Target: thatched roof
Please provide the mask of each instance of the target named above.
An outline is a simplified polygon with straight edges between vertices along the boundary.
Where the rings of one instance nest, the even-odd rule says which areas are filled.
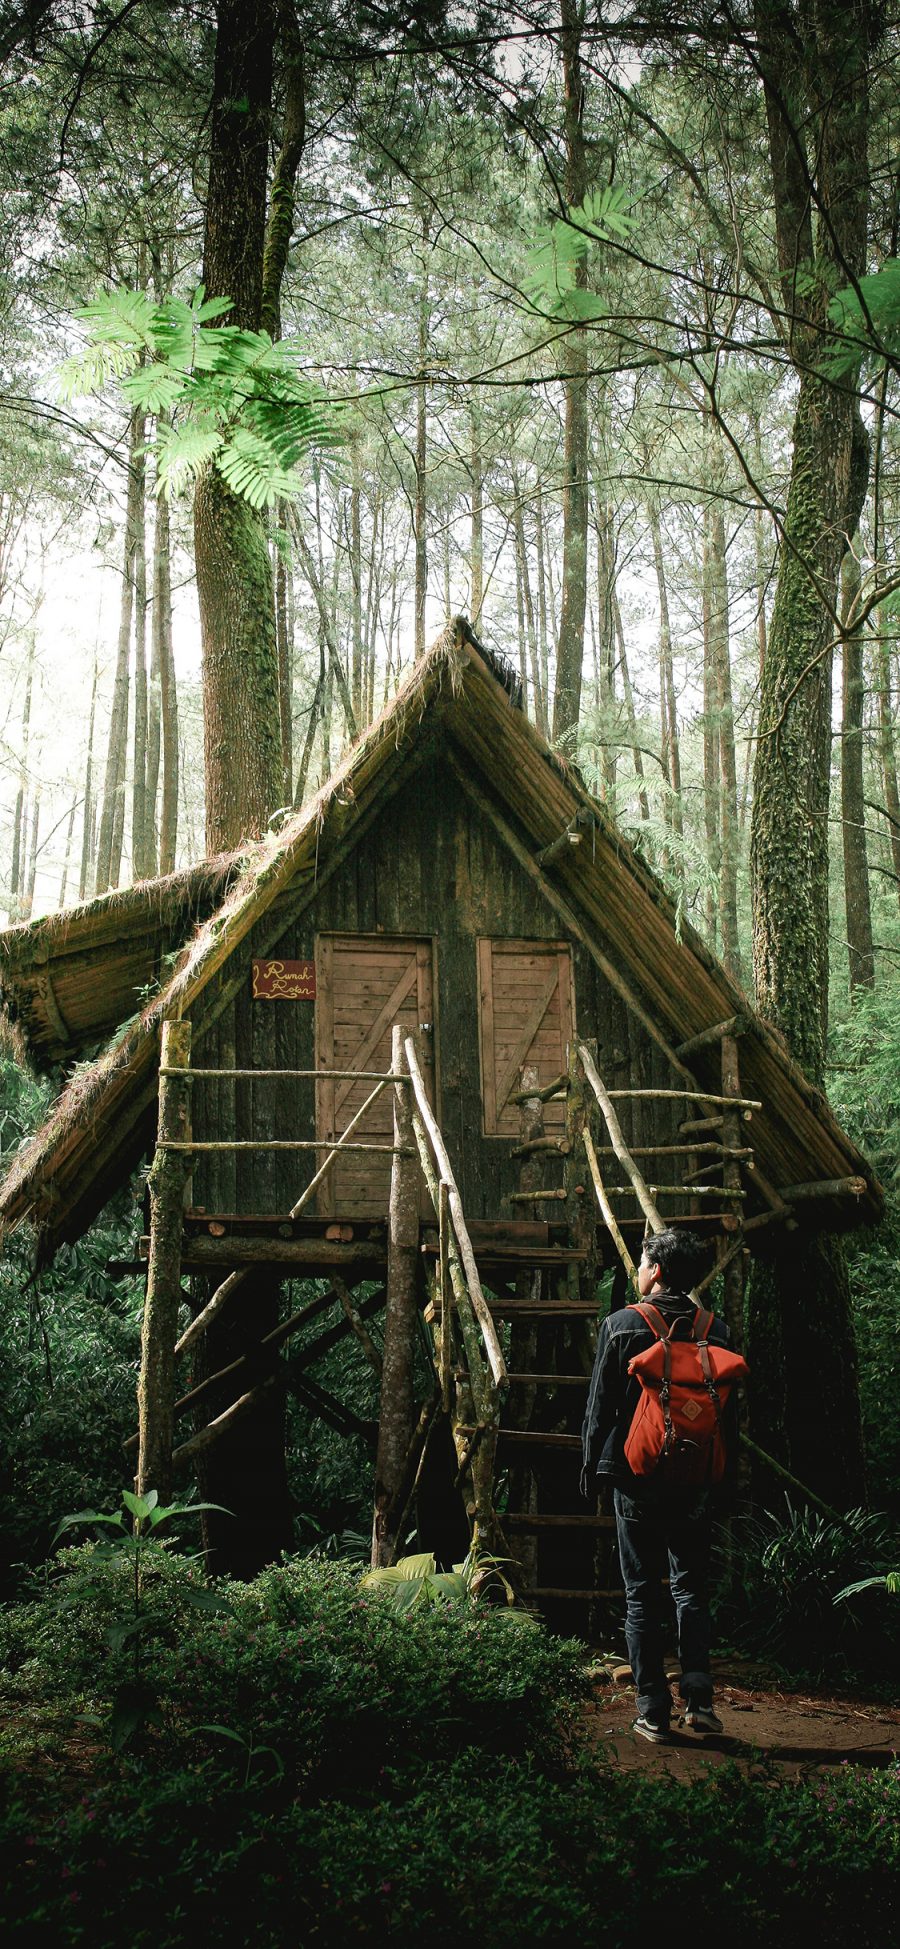
[[[778,1033],[755,1016],[747,999],[688,923],[678,927],[672,901],[603,808],[527,719],[461,619],[455,620],[412,671],[388,708],[354,746],[322,789],[281,831],[254,846],[224,901],[184,948],[168,981],[97,1062],[76,1074],[44,1128],[21,1150],[0,1189],[0,1227],[31,1218],[42,1228],[45,1252],[81,1233],[152,1137],[160,1024],[167,1018],[189,1014],[199,1030],[229,972],[225,967],[255,928],[254,952],[263,953],[282,936],[291,914],[315,897],[318,875],[337,852],[349,850],[413,766],[430,724],[446,753],[544,886],[564,901],[661,1036],[675,1047],[735,1014],[746,1019],[741,1044],[741,1089],[765,1105],[753,1122],[753,1147],[760,1169],[774,1186],[859,1177],[865,1186],[858,1198],[825,1198],[803,1209],[813,1223],[844,1226],[878,1218],[883,1197],[869,1165],[838,1124],[825,1098],[805,1081]],[[719,1090],[717,1045],[690,1058],[700,1087]],[[565,848],[542,869],[539,854],[577,824],[589,829],[588,843]]]
[[[152,986],[161,986],[169,971],[168,957],[181,948],[198,923],[217,909],[241,868],[242,856],[238,854],[205,861],[184,871],[146,881],[34,921],[20,923],[0,934],[0,1009],[36,1069],[48,1070],[96,1050],[123,1021],[139,1012]]]

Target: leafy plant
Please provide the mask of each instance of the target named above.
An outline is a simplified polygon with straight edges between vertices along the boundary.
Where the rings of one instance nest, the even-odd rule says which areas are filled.
[[[635,229],[637,220],[630,212],[628,193],[617,184],[591,189],[580,206],[573,207],[564,218],[559,218],[537,232],[529,256],[525,288],[533,305],[545,313],[575,322],[584,322],[606,317],[608,307],[596,293],[579,286],[576,273],[589,243],[627,237]]]
[[[157,1557],[167,1546],[156,1533],[172,1519],[222,1507],[211,1503],[174,1503],[161,1508],[155,1489],[141,1497],[127,1490],[122,1493],[122,1510],[112,1513],[84,1510],[61,1519],[53,1539],[54,1544],[68,1530],[86,1526],[113,1533],[94,1544],[94,1561],[98,1566],[113,1560],[126,1562],[130,1575],[130,1603],[124,1616],[120,1616],[107,1628],[106,1641],[112,1653],[130,1646],[132,1662],[131,1676],[115,1687],[109,1719],[105,1722],[92,1715],[82,1715],[105,1728],[114,1750],[118,1751],[143,1727],[161,1723],[157,1686],[149,1678],[144,1652],[145,1642],[156,1621],[146,1604],[146,1587]],[[227,1614],[230,1606],[223,1598],[203,1585],[184,1584],[184,1601],[198,1610]],[[78,1596],[83,1600],[97,1593],[88,1582],[82,1585]]]
[[[255,332],[215,322],[232,308],[230,298],[207,299],[200,285],[189,303],[173,297],[159,303],[141,290],[115,288],[75,313],[89,333],[86,349],[63,364],[58,383],[63,399],[100,389],[113,379],[130,407],[158,418],[155,442],[158,492],[170,497],[183,491],[211,463],[233,492],[257,509],[299,494],[298,464],[311,446],[335,439],[333,417],[320,390],[299,374],[300,345],[296,340],[273,341],[265,331]]]
[[[891,1630],[889,1619],[883,1627],[869,1606],[853,1606],[850,1599],[882,1582],[895,1558],[896,1536],[887,1517],[856,1508],[839,1520],[830,1520],[815,1510],[797,1507],[785,1496],[785,1514],[770,1512],[738,1520],[722,1558],[729,1583],[720,1606],[719,1625],[750,1651],[780,1660],[790,1671],[826,1675],[883,1663]],[[835,1603],[841,1593],[847,1603],[836,1621]]]
[[[362,1586],[387,1595],[394,1609],[399,1612],[408,1612],[418,1605],[443,1603],[460,1604],[491,1594],[503,1593],[507,1605],[515,1604],[515,1592],[502,1571],[499,1559],[473,1545],[464,1560],[454,1565],[451,1572],[439,1572],[433,1553],[419,1553],[400,1559],[395,1565],[375,1568],[362,1578]],[[523,1622],[531,1621],[520,1611],[516,1616]]]

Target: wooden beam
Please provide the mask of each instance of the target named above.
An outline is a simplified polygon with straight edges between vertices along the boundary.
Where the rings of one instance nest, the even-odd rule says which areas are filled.
[[[505,1384],[506,1365],[484,1297],[460,1196],[444,1140],[428,1101],[413,1038],[407,1035],[404,1040],[404,1053],[408,1064],[418,1112],[428,1134],[441,1177],[447,1185],[449,1209],[471,1302],[483,1336],[489,1364],[495,1386],[501,1387]]]
[[[584,1043],[578,1043],[579,1052],[586,1075],[604,1116],[615,1156],[628,1177],[642,1210],[656,1232],[664,1230],[665,1223],[652,1197],[625,1144],[613,1105],[588,1048]]]
[[[860,1197],[866,1193],[867,1187],[865,1180],[860,1175],[837,1179],[814,1181],[779,1188],[781,1197],[787,1202],[851,1196]]]
[[[141,1336],[141,1361],[138,1385],[138,1464],[136,1485],[139,1496],[155,1488],[162,1505],[171,1499],[173,1457],[172,1453],[177,1321],[181,1301],[181,1250],[184,1190],[186,1179],[185,1160],[162,1147],[166,1143],[190,1135],[190,1023],[182,1020],[163,1024],[162,1040],[163,1058],[170,1073],[160,1082],[157,1148],[149,1178],[151,1221],[147,1286]]]
[[[627,1274],[632,1283],[636,1283],[636,1267],[618,1225],[607,1196],[590,1130],[585,1126],[583,1138],[588,1164],[598,1203],[606,1225]]]
[[[718,1023],[694,1035],[678,1045],[678,1055],[683,1059],[711,1046],[727,1037],[734,1038],[745,1032],[749,1026],[749,1020],[745,1015],[736,1014],[726,1020]]]

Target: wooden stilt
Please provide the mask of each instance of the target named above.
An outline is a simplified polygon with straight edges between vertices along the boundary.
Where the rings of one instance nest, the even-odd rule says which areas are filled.
[[[394,1083],[394,1150],[390,1192],[385,1325],[375,1482],[375,1500],[372,1547],[372,1567],[383,1567],[392,1561],[396,1536],[391,1520],[399,1515],[405,1464],[415,1424],[414,1365],[419,1265],[419,1177],[412,1121],[412,1094],[409,1084]],[[392,1071],[396,1075],[405,1069],[403,1031],[395,1025],[392,1032]]]
[[[150,1212],[150,1251],[141,1343],[141,1362],[138,1386],[138,1445],[137,1494],[156,1488],[162,1503],[171,1498],[175,1358],[178,1312],[181,1301],[181,1257],[184,1193],[189,1167],[187,1154],[166,1149],[165,1144],[190,1139],[190,1072],[191,1022],[180,1020],[162,1024],[162,1066],[166,1073],[160,1076],[157,1148],[149,1178]]]

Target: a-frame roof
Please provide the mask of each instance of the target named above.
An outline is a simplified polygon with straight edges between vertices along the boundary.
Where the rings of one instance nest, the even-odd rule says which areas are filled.
[[[44,1253],[79,1235],[138,1160],[152,1135],[160,1024],[172,1016],[189,1015],[199,1031],[229,975],[224,965],[237,955],[240,980],[253,928],[255,953],[275,945],[292,918],[313,901],[322,875],[349,852],[414,767],[430,729],[439,739],[441,754],[569,930],[575,932],[683,1075],[677,1047],[727,1019],[741,1017],[741,1088],[764,1105],[753,1121],[753,1148],[761,1170],[775,1188],[813,1181],[861,1180],[859,1195],[823,1198],[802,1209],[804,1221],[841,1227],[878,1218],[883,1195],[868,1163],[842,1130],[825,1098],[805,1080],[776,1031],[755,1015],[747,999],[687,922],[679,925],[668,894],[601,806],[518,708],[461,619],[454,621],[412,671],[388,708],[351,750],[320,792],[276,834],[250,849],[244,871],[218,908],[187,943],[163,989],[115,1039],[98,1062],[77,1072],[42,1130],[20,1151],[0,1189],[0,1228],[30,1218],[41,1228]],[[718,1092],[719,1046],[714,1044],[689,1058],[699,1087]],[[540,857],[568,831],[584,835],[578,847],[564,842],[549,861]]]

